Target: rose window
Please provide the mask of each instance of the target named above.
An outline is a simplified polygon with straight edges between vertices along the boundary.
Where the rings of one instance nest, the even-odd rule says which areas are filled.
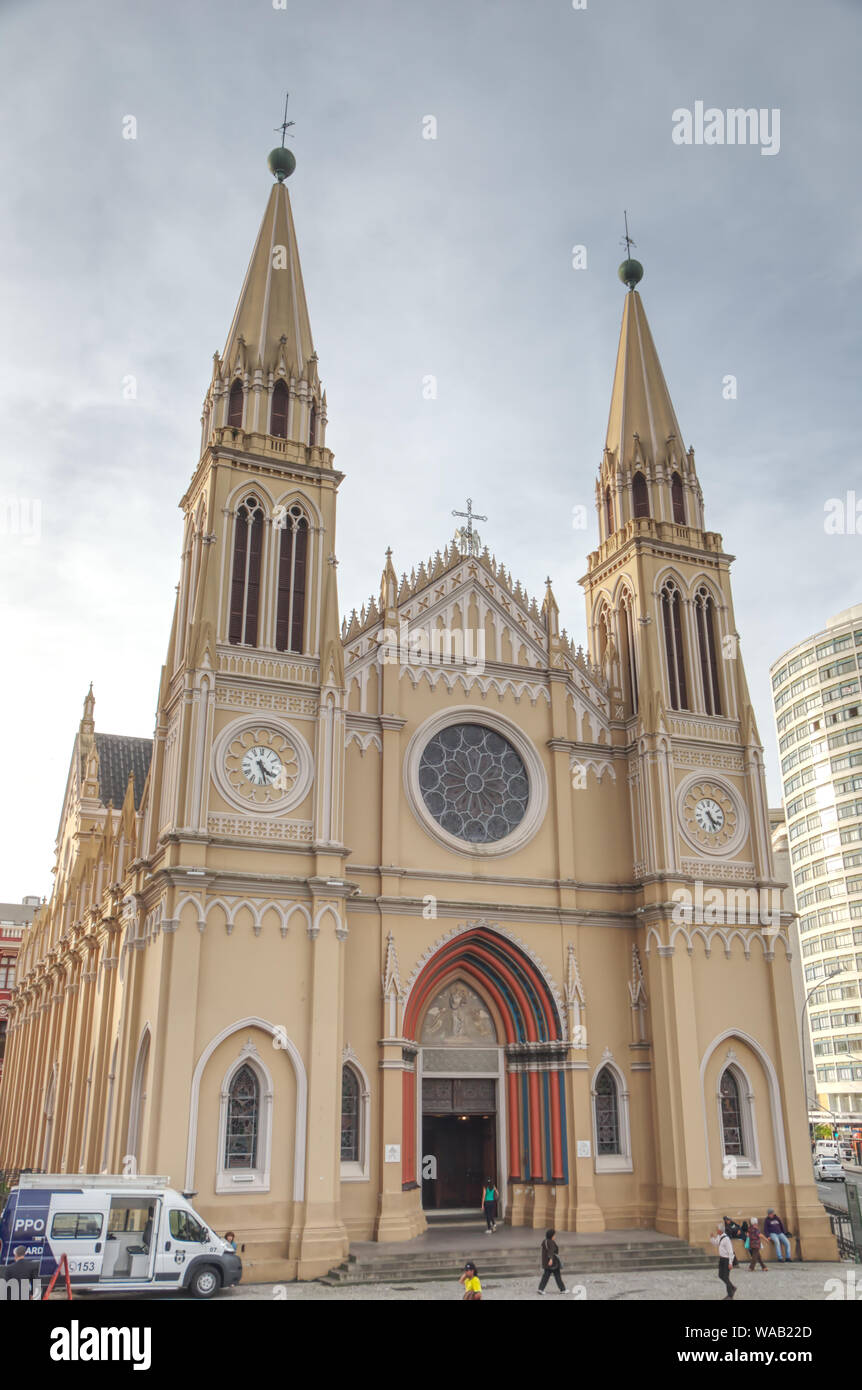
[[[529,797],[529,783],[524,763],[515,748],[499,733],[477,724],[458,724],[444,728],[430,740],[423,750],[418,769],[419,786],[427,809],[442,828],[455,837],[473,843],[488,843],[500,840],[515,830],[525,816]]]

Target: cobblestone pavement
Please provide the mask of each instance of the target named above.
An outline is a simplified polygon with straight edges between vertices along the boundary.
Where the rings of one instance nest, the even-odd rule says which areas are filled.
[[[721,1301],[725,1292],[713,1269],[589,1275],[579,1282],[575,1266],[563,1272],[570,1291],[565,1296],[557,1292],[552,1280],[543,1296],[546,1301],[573,1303],[581,1300],[699,1302]],[[837,1280],[844,1297],[862,1295],[862,1270],[848,1263],[814,1263],[770,1264],[767,1273],[740,1268],[733,1272],[737,1302],[777,1300],[797,1302],[824,1301],[831,1291],[834,1298],[836,1286],[826,1287],[828,1281]],[[217,1296],[220,1304],[232,1300],[343,1301],[458,1301],[463,1293],[456,1280],[441,1282],[332,1288],[316,1283],[256,1284],[241,1285]],[[483,1297],[488,1300],[538,1300],[537,1279],[490,1279],[483,1283]],[[858,1269],[855,1282],[846,1276]],[[570,1289],[579,1284],[580,1292],[574,1296]]]

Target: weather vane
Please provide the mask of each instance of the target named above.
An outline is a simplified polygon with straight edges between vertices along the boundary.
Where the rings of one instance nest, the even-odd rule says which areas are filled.
[[[625,234],[624,238],[622,238],[620,244],[624,244],[626,248],[626,255],[630,260],[630,251],[632,246],[636,246],[636,244],[630,236],[628,231],[627,216],[627,211],[624,210]]]
[[[284,110],[284,118],[282,123],[279,127],[275,128],[276,132],[281,129],[282,135],[282,148],[285,144],[285,139],[288,129],[296,123],[287,120],[287,112],[289,95],[286,91]]]

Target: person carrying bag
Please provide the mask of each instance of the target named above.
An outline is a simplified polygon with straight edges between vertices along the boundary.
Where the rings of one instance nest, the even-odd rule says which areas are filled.
[[[561,1265],[558,1247],[554,1239],[555,1229],[548,1229],[541,1248],[542,1276],[538,1290],[538,1294],[544,1294],[546,1286],[552,1274],[560,1292],[567,1292],[561,1277]]]

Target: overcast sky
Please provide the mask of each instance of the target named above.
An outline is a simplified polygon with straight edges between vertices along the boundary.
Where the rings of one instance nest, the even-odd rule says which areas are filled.
[[[345,613],[377,590],[387,544],[400,573],[445,544],[468,494],[490,519],[479,528],[492,551],[540,600],[545,574],[552,576],[564,625],[583,642],[585,558],[597,541],[593,486],[603,446],[624,290],[617,278],[624,207],[646,272],[640,287],[686,445],[694,445],[709,525],[731,553],[737,623],[768,762],[771,801],[780,795],[767,666],[786,648],[862,597],[862,533],[826,535],[824,504],[862,486],[860,464],[860,82],[862,11],[856,0],[589,0],[581,11],[568,0],[285,0],[171,0],[4,0],[0,9],[0,295],[5,312],[0,344],[0,544],[4,645],[0,901],[50,891],[53,847],[73,737],[91,679],[100,731],[150,736],[178,574],[182,495],[198,458],[200,410],[216,349],[222,347],[272,181],[265,164],[288,87],[297,167],[290,185],[314,337],[329,403],[328,441],[343,472],[338,524],[340,600]],[[696,104],[780,111],[780,147],[675,144],[673,111]],[[438,378],[437,400],[422,399],[424,376]],[[587,269],[572,268],[573,246],[587,247]],[[588,507],[588,530],[571,525],[576,506]],[[737,400],[723,399],[725,376],[737,377]],[[437,119],[437,139],[422,139],[425,117]],[[123,139],[125,117],[136,119],[137,139]]]

